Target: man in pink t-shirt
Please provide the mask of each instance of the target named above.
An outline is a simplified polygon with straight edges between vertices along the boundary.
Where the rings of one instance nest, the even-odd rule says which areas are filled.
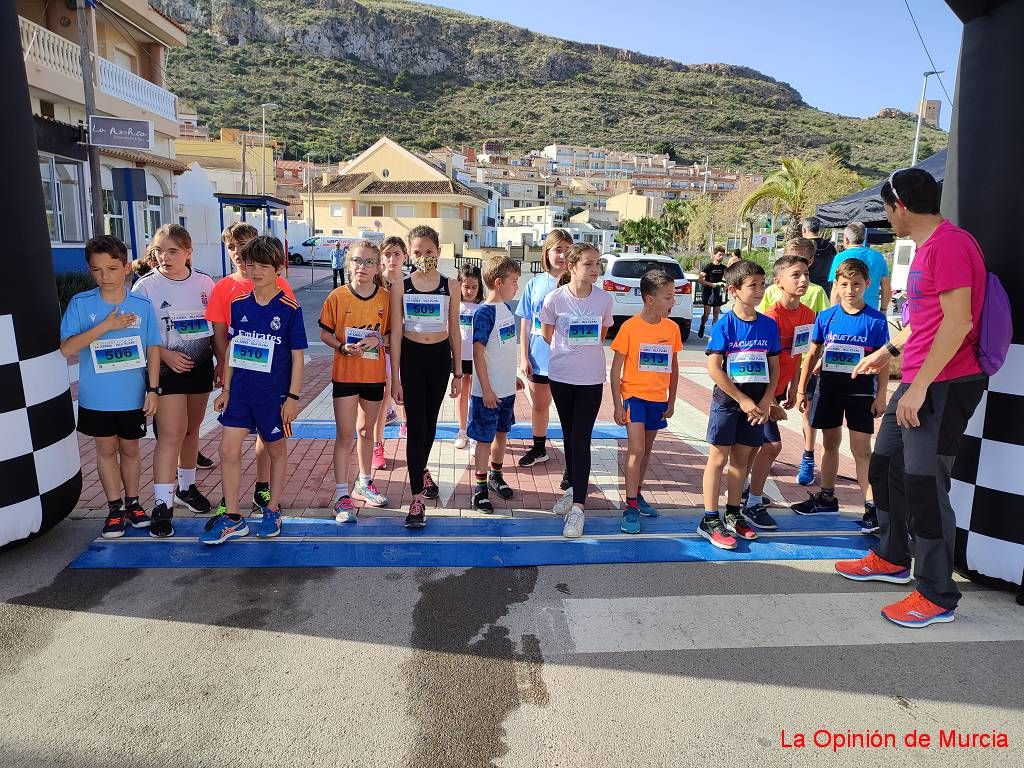
[[[913,239],[917,247],[908,277],[909,323],[888,345],[861,360],[852,375],[877,372],[903,351],[902,382],[890,400],[877,435],[868,473],[876,505],[879,543],[864,559],[836,562],[836,572],[851,580],[908,584],[912,559],[918,589],[906,598],[882,609],[882,616],[902,626],[917,627],[952,621],[961,594],[952,579],[956,522],[948,494],[951,470],[965,429],[987,385],[978,360],[978,332],[987,274],[980,247],[969,233],[946,220],[939,213],[940,188],[932,176],[922,170],[908,169],[895,172],[882,187],[881,195],[887,216],[897,236]],[[913,552],[909,543],[908,520],[913,524]]]

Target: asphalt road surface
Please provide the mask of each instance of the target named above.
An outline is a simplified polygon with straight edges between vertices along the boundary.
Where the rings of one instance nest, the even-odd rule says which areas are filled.
[[[803,561],[476,569],[71,570],[64,568],[96,535],[95,520],[67,521],[42,539],[0,555],[0,764],[3,768],[148,766],[407,766],[411,768],[658,766],[800,766],[811,765],[1018,766],[1024,764],[1024,612],[1009,595],[966,584],[958,621],[924,630],[901,630],[882,621],[877,609],[906,591],[897,585],[856,585],[831,575],[831,562]],[[853,740],[857,734],[893,734],[899,746],[879,749],[815,747],[813,734],[822,730]],[[1006,748],[939,747],[940,730],[1005,735]],[[904,738],[911,732],[931,734],[930,748],[906,748]],[[792,747],[797,735],[805,734],[807,747]]]

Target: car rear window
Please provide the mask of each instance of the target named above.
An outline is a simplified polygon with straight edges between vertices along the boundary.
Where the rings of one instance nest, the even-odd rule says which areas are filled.
[[[615,277],[639,279],[647,272],[653,269],[663,270],[674,280],[686,279],[681,268],[676,262],[666,262],[654,260],[630,260],[617,260],[612,267],[611,275]]]

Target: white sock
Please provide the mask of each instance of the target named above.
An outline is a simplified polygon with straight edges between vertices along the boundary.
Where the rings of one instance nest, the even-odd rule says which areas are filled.
[[[368,484],[371,480],[370,475],[360,473],[359,478],[359,482],[364,486]]]
[[[347,483],[336,483],[335,498],[340,498],[349,495],[349,489]]]
[[[154,484],[155,502],[158,504],[162,502],[170,508],[172,505],[172,496],[174,488],[174,483],[170,483],[166,484]]]
[[[752,508],[757,505],[763,503],[763,496],[755,495],[751,493],[748,497],[746,504],[745,503],[746,508]]]
[[[177,470],[178,486],[179,490],[183,493],[187,491],[195,482],[196,476],[196,468],[184,469],[179,467]]]

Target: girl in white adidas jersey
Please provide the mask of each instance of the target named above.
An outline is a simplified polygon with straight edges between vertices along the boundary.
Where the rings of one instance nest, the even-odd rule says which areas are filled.
[[[213,383],[214,361],[211,324],[205,319],[205,310],[215,283],[209,275],[191,268],[192,240],[187,230],[179,225],[169,224],[158,228],[151,244],[158,260],[158,267],[138,280],[131,291],[150,299],[158,321],[162,340],[159,395],[160,403],[156,418],[159,429],[154,460],[154,485],[155,499],[150,536],[163,538],[173,535],[172,510],[174,505],[184,506],[198,514],[209,514],[211,504],[195,485],[200,426],[203,420]]]

